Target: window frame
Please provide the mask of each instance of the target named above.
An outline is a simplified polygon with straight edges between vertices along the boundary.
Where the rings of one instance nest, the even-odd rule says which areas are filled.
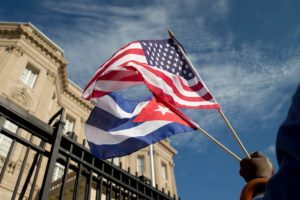
[[[120,161],[121,163],[120,157],[114,157],[116,158],[112,158],[112,163],[115,165],[119,167],[120,165]]]
[[[168,168],[166,163],[162,161],[161,164],[161,171],[162,171],[161,175],[163,180],[167,181],[168,179]]]
[[[76,119],[71,116],[67,114],[65,118],[65,120],[64,133],[67,134],[69,132],[74,132],[76,121]],[[69,128],[70,126],[71,124],[71,128]]]
[[[139,155],[138,154],[136,163],[137,171],[136,169],[137,173],[143,174],[144,172],[145,174],[146,169],[145,156],[143,155]],[[141,161],[143,162],[138,162]]]
[[[55,165],[52,178],[52,182],[53,182],[63,177],[63,176],[65,172],[65,166],[57,162],[56,161]]]
[[[20,76],[19,79],[22,83],[23,84],[32,89],[33,89],[37,81],[38,75],[39,77],[40,70],[37,69],[37,68],[30,64],[28,64],[22,71]]]

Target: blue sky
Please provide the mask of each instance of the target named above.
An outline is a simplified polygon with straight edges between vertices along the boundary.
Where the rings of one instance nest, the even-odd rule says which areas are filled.
[[[276,131],[281,121],[285,118],[292,94],[300,80],[300,1],[294,0],[237,1],[231,0],[198,0],[132,1],[68,0],[18,1],[13,0],[2,2],[0,9],[0,21],[30,22],[38,28],[62,48],[69,63],[68,68],[69,78],[83,88],[97,67],[115,52],[118,48],[131,41],[141,39],[162,39],[168,37],[166,30],[171,29],[185,48],[187,53],[208,87],[222,107],[246,147],[250,151],[259,150],[271,157],[276,164],[275,145]],[[241,189],[245,183],[239,176],[239,163],[234,159],[202,135],[194,132],[174,136],[171,141],[179,153],[175,158],[176,177],[179,194],[183,199],[191,200],[206,199],[212,200],[225,199],[238,199]],[[241,157],[245,156],[224,124],[220,116],[214,111],[205,111],[185,110],[191,117]]]

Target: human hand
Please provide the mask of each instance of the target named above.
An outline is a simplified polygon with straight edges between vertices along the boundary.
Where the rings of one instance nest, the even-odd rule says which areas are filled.
[[[248,182],[256,178],[270,178],[274,173],[274,168],[270,159],[261,153],[257,151],[251,154],[251,159],[247,158],[243,159],[240,163],[240,175],[244,178],[246,182]]]

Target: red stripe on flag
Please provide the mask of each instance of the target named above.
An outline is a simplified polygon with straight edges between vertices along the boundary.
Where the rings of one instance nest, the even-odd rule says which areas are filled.
[[[102,73],[114,63],[125,56],[131,54],[135,55],[139,55],[144,56],[144,51],[141,49],[128,49],[117,56],[108,61],[108,63],[101,66],[98,68],[103,67],[98,73],[94,75],[94,76],[91,80],[87,85],[84,90],[84,93],[90,85],[97,80]]]
[[[183,88],[188,91],[198,91],[202,89],[204,87],[202,83],[199,81],[194,85],[190,86],[189,85],[185,85],[182,79],[179,79]]]
[[[142,63],[137,63],[139,62],[131,61],[134,63],[142,67],[143,67],[151,73],[157,76],[157,77],[162,79],[164,83],[165,83],[170,86],[173,90],[173,93],[180,98],[187,101],[197,102],[198,101],[206,101],[206,99],[204,99],[200,96],[196,97],[190,97],[185,95],[180,92],[174,83],[172,79],[171,79],[163,73],[161,71],[157,70],[154,68]],[[123,67],[129,68],[132,66],[125,66]],[[131,67],[134,68],[134,67],[135,66]],[[146,77],[143,78],[146,79]],[[149,82],[148,84],[150,84]]]
[[[163,92],[160,88],[150,84],[148,84],[149,89],[155,93],[155,94],[159,96],[163,99],[164,99],[177,107],[183,108],[187,108],[208,109],[218,109],[220,108],[219,104],[215,103],[207,105],[190,106],[186,104],[179,104],[178,102],[174,101],[173,97]],[[206,100],[205,102],[207,102]]]
[[[95,99],[106,95],[110,93],[110,92],[99,91],[97,90],[93,90],[92,94],[90,98],[91,98]]]
[[[127,81],[132,81],[136,82],[143,81],[141,76],[135,71],[131,71],[127,70],[126,71],[122,70],[113,70],[104,75],[98,78],[100,79],[97,80],[109,80],[120,81],[118,80]]]

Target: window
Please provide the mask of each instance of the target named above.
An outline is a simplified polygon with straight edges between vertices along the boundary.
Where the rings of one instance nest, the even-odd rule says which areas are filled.
[[[114,158],[113,157],[112,161],[114,165],[119,166],[120,166],[120,158],[118,157]]]
[[[142,173],[145,172],[145,157],[143,156],[138,156],[137,159],[137,171],[138,173]]]
[[[30,66],[27,66],[22,72],[22,73],[20,77],[21,82],[30,87],[31,88],[33,88],[34,85],[38,75],[38,70],[37,70]]]
[[[12,139],[2,134],[0,134],[0,156],[6,157],[8,153],[11,146],[12,140]],[[3,126],[6,129],[14,133],[16,133],[18,128],[18,126],[11,122],[7,120],[6,120]]]
[[[67,114],[65,122],[64,133],[71,132],[73,132],[75,123],[75,120],[69,116]]]
[[[163,180],[167,180],[168,179],[167,166],[166,164],[162,162],[162,163],[161,167],[162,175]]]
[[[54,181],[61,178],[63,176],[65,168],[64,166],[58,163],[56,163],[53,174],[52,181]]]
[[[14,133],[16,133],[18,128],[19,127],[15,124],[7,120],[6,120],[3,126],[4,126],[4,128]]]
[[[0,134],[0,156],[6,157],[9,151],[12,141],[12,139],[2,134]]]

